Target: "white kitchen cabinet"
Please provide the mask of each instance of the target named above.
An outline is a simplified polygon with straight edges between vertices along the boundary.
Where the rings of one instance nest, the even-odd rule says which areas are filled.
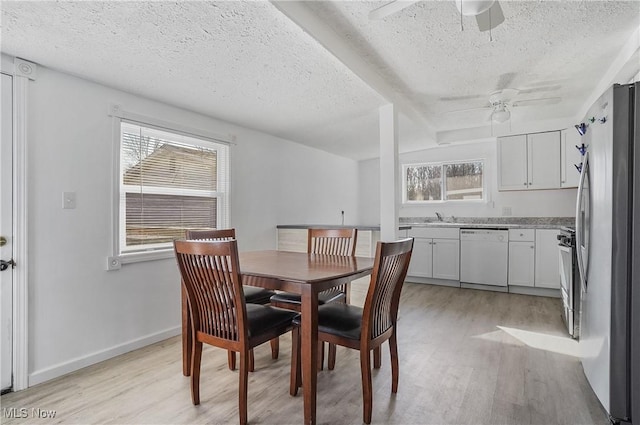
[[[508,284],[511,285],[534,287],[535,249],[535,231],[532,229],[509,229],[509,251],[508,274]]]
[[[433,246],[433,240],[424,238],[415,238],[413,247],[412,256],[407,274],[411,276],[431,278],[433,275],[433,264],[432,260]]]
[[[414,246],[407,276],[448,280],[459,280],[459,254],[460,250],[459,233],[459,228],[416,228],[408,231],[408,236],[414,237]]]
[[[535,234],[535,287],[542,288],[560,289],[559,257],[557,245],[558,243],[557,236],[560,230],[554,229],[536,229]]]
[[[582,143],[581,137],[575,129],[571,128],[561,131],[561,188],[577,188],[579,180],[580,174],[576,166],[579,166],[584,158],[576,146],[580,146]]]
[[[560,131],[538,133],[503,137],[498,138],[499,190],[527,190],[560,188]]]
[[[459,258],[460,244],[459,240],[447,239],[433,239],[432,251],[433,271],[433,278],[453,280],[459,280]]]
[[[498,138],[499,176],[499,190],[526,190],[528,186],[527,163],[527,140],[526,135],[511,136]]]

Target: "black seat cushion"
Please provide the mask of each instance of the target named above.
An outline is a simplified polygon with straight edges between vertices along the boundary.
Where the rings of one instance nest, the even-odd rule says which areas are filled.
[[[255,304],[269,304],[271,298],[276,292],[269,290],[263,288],[245,285],[243,285],[243,291],[246,303]]]
[[[294,311],[272,307],[271,306],[254,304],[246,304],[248,324],[249,336],[255,335],[259,335],[271,329],[285,328],[291,325],[293,319],[298,313]]]
[[[343,303],[332,303],[323,305],[318,308],[318,328],[319,332],[327,333],[354,340],[360,340],[363,309],[359,307]],[[301,316],[299,315],[292,320],[294,325],[299,326],[301,322]]]
[[[285,292],[281,292],[276,294],[271,297],[271,301],[275,303],[276,302],[294,304],[301,305],[301,299],[300,295]],[[321,305],[335,302],[346,298],[345,294],[341,292],[321,292],[318,296],[318,304]]]

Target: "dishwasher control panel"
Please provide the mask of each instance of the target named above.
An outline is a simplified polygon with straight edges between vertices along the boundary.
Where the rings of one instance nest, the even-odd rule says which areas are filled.
[[[508,242],[508,230],[504,229],[460,229],[460,237],[461,241],[466,240],[491,241],[500,242]]]

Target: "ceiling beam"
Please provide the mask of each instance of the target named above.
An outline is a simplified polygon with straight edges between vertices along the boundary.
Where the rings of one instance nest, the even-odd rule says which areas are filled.
[[[425,136],[435,140],[435,128],[428,118],[417,108],[413,101],[395,90],[371,65],[355,52],[353,48],[325,22],[321,20],[306,6],[304,1],[278,1],[272,0],[271,2],[276,8],[315,40],[342,63],[372,89],[389,102],[393,104],[405,115],[426,131]]]

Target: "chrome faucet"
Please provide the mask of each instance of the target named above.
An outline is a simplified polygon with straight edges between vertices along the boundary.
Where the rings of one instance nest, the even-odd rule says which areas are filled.
[[[435,214],[437,217],[438,221],[443,221],[443,217],[442,214],[438,213],[440,212],[435,212]]]

